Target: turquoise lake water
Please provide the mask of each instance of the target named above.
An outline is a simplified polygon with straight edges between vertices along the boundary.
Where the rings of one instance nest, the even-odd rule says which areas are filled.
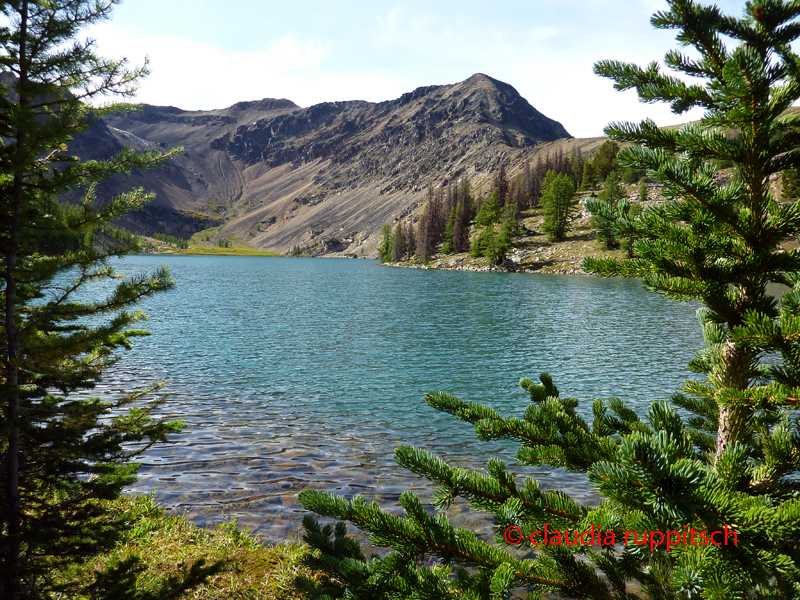
[[[690,375],[685,365],[703,343],[694,314],[696,306],[671,302],[643,290],[640,281],[591,277],[451,272],[387,268],[366,260],[251,257],[139,256],[123,258],[118,269],[130,274],[168,264],[178,288],[143,304],[150,318],[145,325],[153,335],[134,340],[135,347],[106,378],[99,391],[114,393],[157,381],[168,381],[165,414],[188,421],[188,428],[169,445],[153,449],[144,457],[136,492],[156,491],[157,501],[190,514],[198,523],[216,523],[233,516],[272,542],[298,530],[303,512],[295,495],[304,488],[324,489],[348,496],[358,493],[391,509],[404,489],[413,489],[428,498],[433,487],[395,464],[391,452],[400,443],[428,448],[454,465],[481,469],[492,455],[499,455],[521,475],[535,474],[545,489],[561,488],[586,501],[597,501],[581,475],[515,466],[513,443],[486,443],[476,440],[471,426],[426,406],[424,392],[443,388],[467,400],[485,402],[507,416],[521,416],[529,401],[518,385],[519,378],[549,371],[563,396],[577,396],[587,416],[593,399],[619,395],[642,414],[652,400],[667,399]]]

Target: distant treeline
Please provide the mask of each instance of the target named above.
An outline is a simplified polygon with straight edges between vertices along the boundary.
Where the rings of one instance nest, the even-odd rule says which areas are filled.
[[[176,247],[180,249],[186,249],[190,246],[188,240],[183,239],[170,235],[159,233],[155,233],[152,237],[157,240],[162,242]]]
[[[635,182],[644,176],[643,172],[628,168],[620,168],[616,161],[619,145],[607,140],[590,159],[585,157],[579,148],[565,154],[563,148],[539,158],[532,164],[528,162],[519,176],[509,179],[502,161],[493,177],[490,194],[476,198],[469,180],[464,179],[436,189],[429,188],[427,201],[416,228],[409,222],[384,225],[379,251],[382,262],[396,262],[413,259],[424,264],[436,254],[456,254],[470,251],[474,257],[487,256],[493,264],[501,263],[513,245],[513,240],[519,233],[519,222],[523,211],[539,207],[549,181],[552,188],[557,180],[561,189],[572,190],[569,202],[577,189],[594,189],[614,171],[620,172],[623,183]],[[476,236],[470,236],[473,228],[481,232]],[[564,232],[556,225],[557,237]]]
[[[507,252],[522,211],[537,201],[531,197],[528,180],[522,177],[512,182],[508,181],[504,165],[501,164],[493,179],[493,189],[489,196],[476,199],[469,181],[464,179],[435,190],[429,188],[427,201],[415,230],[410,222],[384,225],[379,250],[382,262],[416,259],[424,264],[437,253],[450,254],[471,251],[478,256],[488,256],[495,262]],[[470,244],[470,232],[473,225],[484,227],[483,234],[474,242]],[[500,232],[495,231],[497,225],[501,225]]]

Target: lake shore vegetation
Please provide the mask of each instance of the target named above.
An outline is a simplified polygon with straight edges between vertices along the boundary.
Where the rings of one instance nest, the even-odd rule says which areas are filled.
[[[126,526],[114,547],[80,561],[76,561],[47,574],[58,588],[77,590],[73,596],[80,599],[121,598],[128,600],[154,600],[172,598],[190,598],[194,600],[226,600],[232,598],[246,598],[250,600],[295,600],[303,597],[294,581],[301,576],[314,580],[317,576],[302,564],[308,548],[297,539],[274,545],[262,545],[255,537],[232,521],[210,528],[199,527],[182,515],[167,512],[150,496],[133,497],[122,496],[114,500],[103,501],[103,507],[108,514],[125,521]]]

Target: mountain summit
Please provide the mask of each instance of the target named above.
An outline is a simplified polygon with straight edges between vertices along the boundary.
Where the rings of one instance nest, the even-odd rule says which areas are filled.
[[[463,141],[465,134],[518,148],[570,136],[561,125],[537,112],[513,87],[478,73],[463,82],[450,86],[421,87],[394,100],[375,104],[361,101],[324,103],[278,116],[266,116],[212,142],[211,147],[222,150],[251,164],[262,162],[274,167],[289,162],[295,165],[328,158],[338,163],[348,162],[357,154],[368,153],[374,168],[368,170],[370,176],[385,175],[411,160],[416,163],[421,150],[452,152],[452,145]]]
[[[562,125],[538,112],[512,86],[479,73],[458,84],[421,87],[394,100],[377,103],[363,101],[327,102],[304,108],[282,98],[238,103],[226,109],[210,111],[185,111],[172,107],[145,106],[138,112],[107,118],[108,134],[99,131],[107,145],[110,134],[122,145],[138,148],[184,146],[186,152],[165,171],[133,175],[143,180],[135,183],[156,190],[158,199],[144,211],[129,218],[125,225],[146,233],[161,232],[184,236],[213,225],[222,226],[214,235],[234,235],[255,247],[283,252],[296,245],[308,245],[346,236],[356,245],[378,231],[384,222],[419,208],[425,188],[456,178],[490,173],[502,159],[527,154],[537,144],[570,137]]]

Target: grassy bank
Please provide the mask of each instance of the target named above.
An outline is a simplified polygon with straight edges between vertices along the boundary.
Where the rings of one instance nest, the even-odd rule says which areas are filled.
[[[303,597],[294,587],[294,580],[300,574],[311,575],[300,563],[306,552],[305,546],[293,541],[275,546],[261,545],[257,539],[230,523],[213,529],[200,529],[184,517],[168,514],[149,497],[119,498],[111,504],[114,513],[125,516],[131,521],[122,539],[112,551],[94,558],[84,564],[74,565],[54,575],[58,584],[82,590],[78,598],[114,597],[144,600],[167,598],[185,598],[195,600],[218,600],[244,597],[249,600],[267,600],[298,599]]]
[[[189,255],[222,255],[245,256],[283,256],[277,253],[263,251],[245,247],[234,247],[199,246],[181,250],[177,250],[172,254]]]

